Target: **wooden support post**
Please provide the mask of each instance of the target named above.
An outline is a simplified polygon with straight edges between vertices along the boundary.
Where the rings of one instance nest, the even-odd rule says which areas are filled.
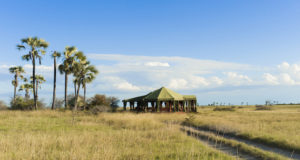
[[[126,111],[126,107],[127,103],[126,101],[123,101],[123,107],[124,111]]]
[[[155,110],[154,102],[151,102],[152,112],[156,111]]]

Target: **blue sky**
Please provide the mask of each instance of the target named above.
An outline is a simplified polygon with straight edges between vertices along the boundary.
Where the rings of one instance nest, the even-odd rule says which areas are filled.
[[[50,45],[48,52],[55,50],[62,51],[66,45],[75,45],[80,50],[84,51],[101,72],[96,81],[91,85],[89,95],[100,93],[117,96],[121,99],[145,93],[161,86],[166,86],[181,93],[197,95],[200,104],[206,104],[214,101],[239,104],[243,100],[253,104],[262,103],[267,99],[278,100],[282,102],[300,102],[298,94],[300,79],[300,2],[295,0],[282,1],[272,0],[242,1],[238,0],[228,1],[157,0],[141,1],[135,0],[85,1],[32,1],[1,1],[0,10],[0,51],[2,56],[0,62],[0,94],[6,102],[12,95],[12,87],[10,83],[12,76],[8,74],[7,68],[12,65],[24,65],[30,74],[30,65],[19,58],[23,53],[18,51],[15,46],[21,38],[32,36],[38,36],[48,41]],[[48,102],[51,94],[52,71],[51,69],[52,61],[48,53],[43,60],[43,64],[40,68],[40,73],[44,74],[48,81],[41,89],[41,97]],[[63,77],[59,76],[59,81],[58,96],[62,96],[63,88]]]

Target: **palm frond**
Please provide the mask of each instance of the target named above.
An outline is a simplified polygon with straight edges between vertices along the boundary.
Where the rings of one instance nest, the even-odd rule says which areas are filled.
[[[25,46],[23,45],[17,45],[17,48],[18,50],[25,49]]]

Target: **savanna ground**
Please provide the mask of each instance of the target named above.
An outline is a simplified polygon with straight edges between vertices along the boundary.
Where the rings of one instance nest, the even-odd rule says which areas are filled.
[[[200,126],[204,126],[226,131],[232,131],[240,134],[244,134],[252,138],[259,137],[266,140],[289,145],[296,148],[300,148],[300,106],[292,105],[294,106],[274,106],[272,110],[255,111],[255,107],[236,108],[236,111],[213,111],[213,107],[207,107],[199,108],[197,114],[175,113],[142,113],[138,114],[134,113],[101,113],[97,115],[93,115],[79,112],[77,115],[73,116],[72,112],[51,111],[47,110],[39,111],[0,111],[0,159],[236,159],[214,149],[210,148],[204,144],[180,131],[180,124],[193,116],[192,124]]]

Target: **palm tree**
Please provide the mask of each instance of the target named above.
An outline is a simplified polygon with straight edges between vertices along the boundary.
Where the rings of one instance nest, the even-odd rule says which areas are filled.
[[[52,105],[51,109],[53,110],[55,106],[56,92],[56,69],[57,71],[56,59],[60,57],[61,55],[62,54],[56,51],[54,51],[52,55],[52,57],[54,60],[54,75],[53,90],[53,96]]]
[[[20,86],[19,91],[23,91],[24,89],[25,93],[25,99],[28,100],[30,99],[30,96],[29,91],[34,88],[33,87],[32,83],[25,83],[28,82],[27,78],[24,78],[24,82],[26,82]]]
[[[15,67],[10,67],[9,70],[10,73],[14,74],[14,81],[13,79],[12,84],[14,87],[14,98],[13,98],[15,102],[16,96],[16,89],[18,86],[18,78],[19,76],[22,80],[23,78],[23,77],[22,73],[26,73],[25,72],[22,66],[17,66]]]
[[[59,66],[59,70],[61,74],[65,74],[65,93],[64,97],[65,105],[65,109],[69,108],[68,107],[67,92],[68,79],[68,75],[72,73],[72,68],[75,62],[74,55],[77,51],[77,48],[73,46],[71,47],[67,46],[66,48],[65,46],[64,56],[64,60],[62,64],[60,65]]]
[[[80,88],[81,85],[83,80],[83,73],[85,68],[89,63],[90,62],[86,61],[86,57],[83,53],[83,52],[80,51],[76,53],[75,56],[74,55],[76,61],[75,62],[73,68],[73,72],[74,80],[73,80],[75,88],[75,97],[74,110],[77,110],[77,104]]]
[[[86,107],[85,103],[86,105],[86,86],[87,84],[92,82],[96,77],[97,73],[98,75],[98,70],[94,67],[96,66],[91,65],[87,65],[87,67],[86,65],[83,71],[82,86],[84,90],[84,111]]]
[[[35,85],[36,90],[34,91],[37,93],[35,93],[38,99],[38,88],[42,86],[39,86],[46,81],[42,75],[36,75],[36,87]],[[31,77],[32,82],[33,81],[33,77]]]
[[[22,58],[24,60],[30,61],[31,59],[33,69],[32,71],[32,75],[33,79],[32,82],[34,98],[34,107],[36,111],[37,109],[37,101],[38,95],[37,97],[35,89],[36,90],[35,86],[36,80],[35,69],[36,71],[36,59],[40,60],[39,61],[39,64],[41,64],[41,55],[43,55],[46,53],[45,50],[48,46],[49,44],[44,40],[37,37],[30,37],[22,39],[21,40],[21,44],[17,45],[17,47],[19,50],[24,49],[28,49],[28,54],[23,55]]]

